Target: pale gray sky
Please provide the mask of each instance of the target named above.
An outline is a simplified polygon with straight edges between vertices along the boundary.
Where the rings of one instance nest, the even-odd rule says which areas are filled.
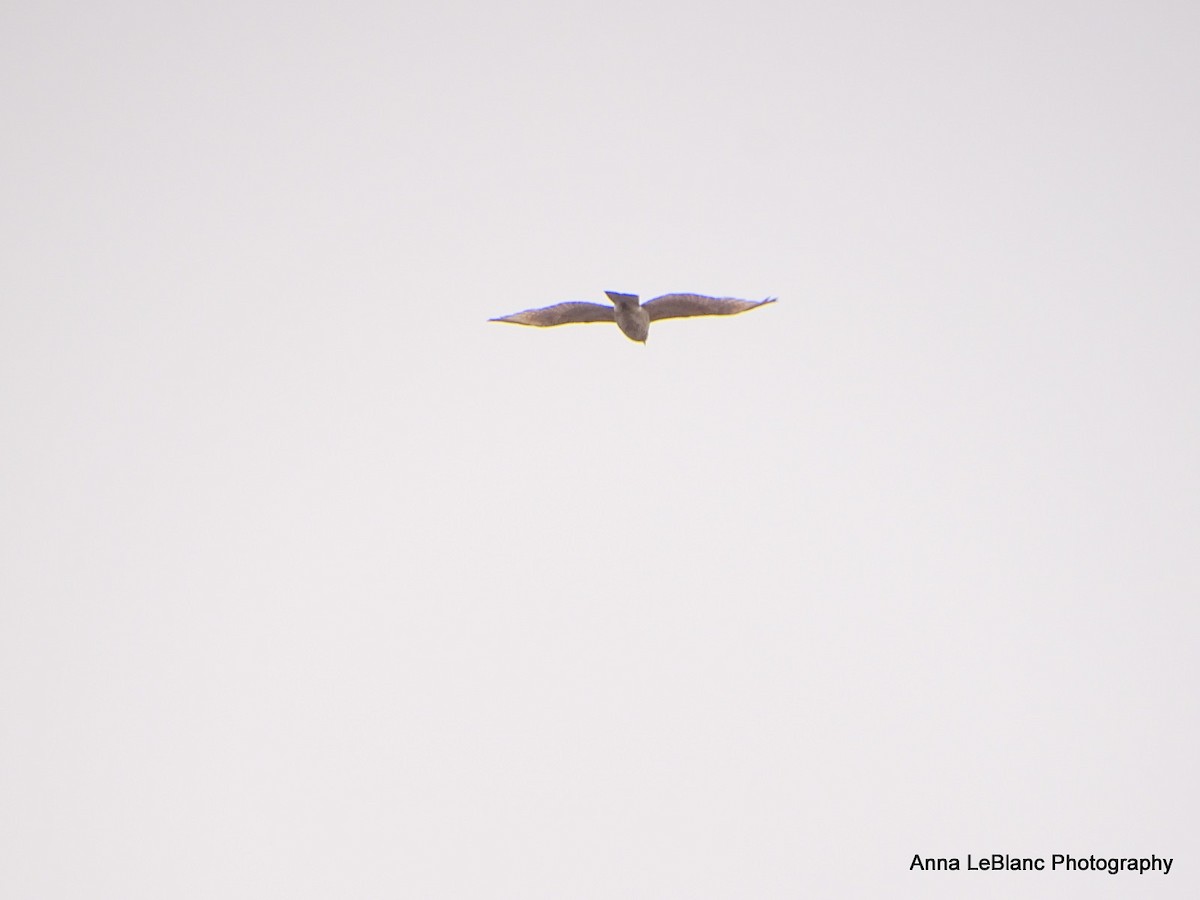
[[[1181,2],[199,4],[10,4],[0,15],[0,237],[0,896],[28,898],[420,898],[1191,897],[1197,896],[1200,588],[1200,7]],[[485,319],[566,299],[602,301],[604,290],[781,298],[743,317],[657,322],[644,349],[607,325],[528,330]],[[912,854],[1174,856],[1171,875],[909,873]]]

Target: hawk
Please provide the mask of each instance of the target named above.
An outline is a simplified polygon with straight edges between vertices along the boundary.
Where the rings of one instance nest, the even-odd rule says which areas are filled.
[[[650,322],[668,318],[736,314],[767,304],[775,302],[775,298],[753,301],[730,298],[717,298],[693,294],[667,294],[640,304],[638,295],[604,291],[614,306],[578,301],[561,303],[538,309],[532,309],[489,320],[541,327],[547,327],[573,323],[614,322],[630,340],[646,343]]]

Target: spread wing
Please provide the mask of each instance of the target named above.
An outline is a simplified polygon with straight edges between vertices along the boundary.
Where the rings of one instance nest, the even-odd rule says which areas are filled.
[[[488,321],[506,322],[539,327],[544,327],[575,323],[604,322],[615,322],[614,307],[587,302],[565,302],[543,308],[527,310],[502,317],[494,318]]]
[[[649,315],[651,321],[668,318],[737,314],[767,304],[775,302],[775,298],[767,298],[761,301],[751,301],[732,298],[716,298],[692,294],[667,294],[641,304]]]

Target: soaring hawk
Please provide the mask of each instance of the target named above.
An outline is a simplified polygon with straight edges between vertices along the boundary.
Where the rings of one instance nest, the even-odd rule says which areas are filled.
[[[630,340],[646,343],[650,322],[668,318],[736,314],[773,302],[775,298],[753,301],[730,298],[717,298],[693,294],[667,294],[640,304],[638,295],[606,291],[606,296],[614,303],[612,307],[590,302],[565,302],[542,308],[528,310],[489,320],[541,327],[575,323],[614,322]]]

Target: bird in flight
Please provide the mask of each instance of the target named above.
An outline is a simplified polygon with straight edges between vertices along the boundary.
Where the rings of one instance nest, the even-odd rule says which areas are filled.
[[[646,343],[650,322],[661,319],[699,316],[730,315],[775,302],[775,298],[753,301],[730,298],[717,298],[693,294],[666,294],[641,304],[637,295],[605,291],[613,306],[578,301],[561,303],[538,309],[532,309],[488,320],[540,327],[547,327],[573,323],[614,322],[630,340]]]

